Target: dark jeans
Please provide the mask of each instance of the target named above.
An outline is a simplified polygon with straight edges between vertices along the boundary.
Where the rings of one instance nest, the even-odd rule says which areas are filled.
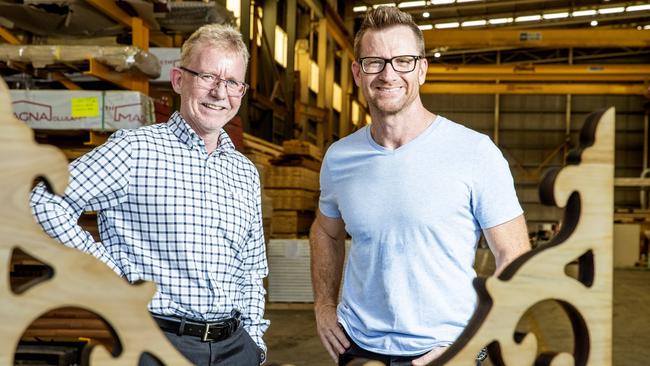
[[[172,332],[162,331],[169,340],[192,364],[202,366],[220,365],[247,366],[259,366],[261,351],[246,331],[240,325],[239,329],[228,338],[224,340],[216,342],[204,342],[198,337],[190,336],[186,335],[180,336]],[[143,354],[139,362],[139,366],[161,366],[150,354]]]
[[[388,366],[404,366],[411,365],[411,361],[422,356],[424,354],[413,356],[399,356],[379,354],[364,349],[360,347],[350,339],[349,335],[344,331],[345,334],[351,345],[343,354],[339,355],[338,364],[340,366],[361,366],[368,361],[378,361]],[[481,361],[476,360],[476,366],[480,366],[482,365]]]

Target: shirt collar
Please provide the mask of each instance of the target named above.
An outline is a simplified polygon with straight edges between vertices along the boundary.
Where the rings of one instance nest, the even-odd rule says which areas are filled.
[[[196,146],[199,146],[205,148],[205,144],[201,138],[189,125],[180,114],[177,110],[170,118],[168,124],[169,128],[180,141],[191,149]],[[235,145],[222,127],[218,140],[218,148],[214,151],[224,152],[235,151]]]

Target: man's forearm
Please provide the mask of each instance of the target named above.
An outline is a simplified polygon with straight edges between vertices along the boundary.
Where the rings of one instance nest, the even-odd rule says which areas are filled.
[[[119,275],[124,275],[115,261],[101,243],[97,243],[90,233],[77,224],[79,213],[66,209],[67,205],[62,198],[46,191],[45,186],[40,184],[32,191],[31,202],[32,213],[35,219],[43,229],[49,236],[65,245],[82,251],[95,257],[103,262]]]
[[[345,252],[344,240],[327,235],[317,224],[313,226],[310,234],[312,283],[314,292],[314,302],[315,306],[330,305],[336,306],[342,275]]]

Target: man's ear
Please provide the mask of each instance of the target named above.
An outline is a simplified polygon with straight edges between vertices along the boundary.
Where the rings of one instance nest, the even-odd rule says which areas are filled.
[[[181,94],[182,86],[182,70],[176,67],[172,67],[170,70],[170,79],[172,86],[173,90],[178,94]]]
[[[358,62],[357,61],[353,61],[351,65],[351,68],[354,80],[357,87],[360,87],[361,77],[360,72],[361,74],[361,68]]]
[[[428,69],[428,63],[427,59],[423,57],[423,58],[420,59],[418,73],[419,84],[422,85],[424,84],[426,80],[426,76]]]

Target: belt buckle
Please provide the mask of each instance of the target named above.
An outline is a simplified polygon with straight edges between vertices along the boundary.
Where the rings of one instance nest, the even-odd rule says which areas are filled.
[[[202,338],[201,338],[203,342],[208,342],[208,338],[210,335],[210,329],[211,323],[205,323],[203,333]]]

